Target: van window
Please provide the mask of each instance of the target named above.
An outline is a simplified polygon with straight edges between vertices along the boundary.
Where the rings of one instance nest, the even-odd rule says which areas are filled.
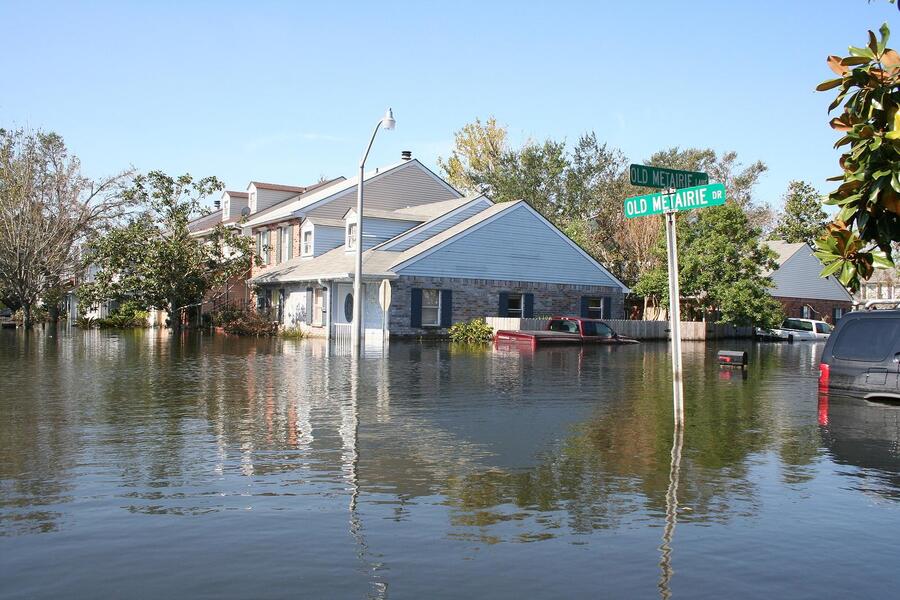
[[[879,362],[885,360],[894,348],[896,342],[900,337],[900,319],[873,318],[855,320],[849,323],[840,331],[839,336],[835,342],[833,352],[834,356],[839,359],[872,362]]]

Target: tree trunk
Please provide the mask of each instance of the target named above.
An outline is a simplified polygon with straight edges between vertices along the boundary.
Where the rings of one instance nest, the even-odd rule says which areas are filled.
[[[28,303],[23,303],[22,310],[23,308],[23,324],[25,329],[30,329],[33,327],[32,314],[32,306],[30,302],[26,302]]]
[[[57,324],[59,320],[59,315],[60,313],[58,305],[50,305],[48,308],[48,321],[52,324]]]

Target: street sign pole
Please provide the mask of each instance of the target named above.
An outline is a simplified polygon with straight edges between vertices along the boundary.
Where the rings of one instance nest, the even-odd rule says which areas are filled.
[[[682,357],[680,323],[680,292],[677,248],[675,210],[669,210],[665,212],[668,262],[669,308],[673,381],[673,396],[674,418],[677,425],[684,422],[682,370]],[[667,193],[675,193],[674,188]]]

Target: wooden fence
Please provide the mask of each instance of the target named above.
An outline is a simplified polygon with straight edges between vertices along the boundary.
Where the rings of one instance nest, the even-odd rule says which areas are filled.
[[[682,339],[686,341],[703,341],[711,339],[736,338],[753,338],[753,328],[719,324],[708,322],[681,322]],[[668,340],[669,326],[668,321],[610,320],[604,320],[612,329],[621,335],[641,340]],[[546,328],[547,319],[528,319],[493,317],[487,317],[486,322],[493,328],[495,332],[499,329],[512,330],[541,330]]]

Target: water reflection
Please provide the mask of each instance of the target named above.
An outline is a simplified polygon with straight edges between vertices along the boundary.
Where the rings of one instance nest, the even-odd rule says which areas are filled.
[[[109,334],[94,332],[0,337],[0,364],[16,364],[0,382],[0,537],[39,540],[34,534],[77,535],[87,530],[154,536],[161,522],[209,523],[206,534],[183,542],[197,553],[224,552],[223,534],[281,549],[252,564],[274,578],[290,579],[286,560],[317,565],[323,582],[343,575],[349,596],[386,597],[389,589],[408,596],[411,563],[434,575],[439,564],[458,568],[494,557],[558,556],[588,542],[623,556],[608,563],[643,575],[619,595],[646,595],[651,590],[671,598],[675,531],[678,527],[679,584],[689,589],[695,528],[782,520],[766,503],[793,492],[806,499],[836,467],[846,489],[895,502],[900,496],[900,410],[833,398],[823,410],[815,392],[816,347],[736,345],[751,353],[747,376],[725,377],[715,364],[715,346],[684,344],[686,423],[673,431],[670,370],[666,346],[531,348],[473,348],[442,344],[394,343],[355,355],[322,342],[242,339],[190,335],[177,339],[151,332]],[[108,531],[88,519],[94,510],[113,520]],[[522,556],[511,547],[535,547]],[[80,541],[103,555],[103,546]],[[353,565],[350,575],[333,565]],[[773,546],[772,554],[797,551]],[[144,561],[160,560],[139,552]]]

